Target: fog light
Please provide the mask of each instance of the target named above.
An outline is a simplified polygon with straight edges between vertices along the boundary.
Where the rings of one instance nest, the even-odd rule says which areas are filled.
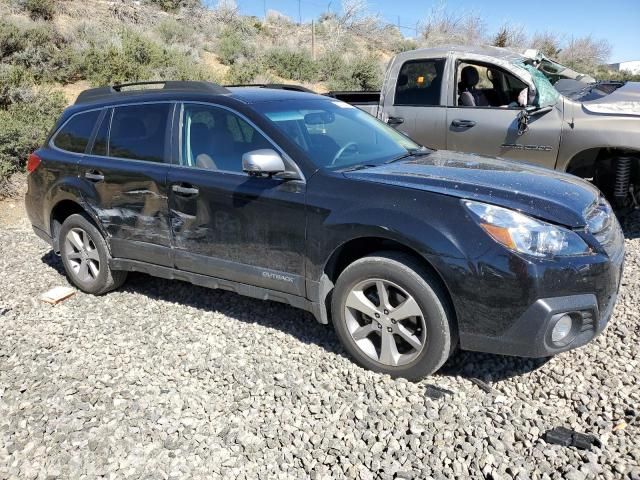
[[[551,339],[553,343],[560,343],[567,339],[571,332],[573,323],[573,319],[569,314],[565,314],[558,320],[552,330]]]

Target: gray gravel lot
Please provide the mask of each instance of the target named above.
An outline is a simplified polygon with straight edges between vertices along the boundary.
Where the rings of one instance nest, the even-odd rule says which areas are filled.
[[[471,476],[481,478],[625,478],[640,479],[640,319],[640,214],[629,218],[625,226],[628,253],[621,295],[609,328],[592,344],[545,362],[460,352],[439,373],[417,384],[393,379],[360,369],[345,356],[330,328],[316,324],[310,315],[286,306],[136,274],[120,290],[99,298],[80,293],[55,307],[41,302],[37,296],[55,285],[66,285],[60,260],[32,233],[19,204],[0,203],[0,478],[263,478],[446,478]],[[603,447],[587,451],[545,444],[540,435],[556,425],[598,435]],[[480,388],[473,377],[491,384],[491,392]],[[450,392],[438,399],[436,387]]]

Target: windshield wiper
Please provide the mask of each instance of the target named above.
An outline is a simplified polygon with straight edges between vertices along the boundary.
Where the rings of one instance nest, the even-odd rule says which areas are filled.
[[[408,150],[407,153],[404,154],[392,159],[385,162],[387,164],[393,163],[409,158],[413,156],[422,156],[431,154],[434,151],[425,147],[420,147],[420,148]]]
[[[379,165],[369,164],[357,164],[352,166],[351,166],[341,170],[343,172],[348,172],[365,169],[368,168],[372,168],[377,166]]]

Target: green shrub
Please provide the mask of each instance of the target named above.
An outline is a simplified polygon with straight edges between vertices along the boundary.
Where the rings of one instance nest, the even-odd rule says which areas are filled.
[[[232,65],[242,59],[250,58],[253,54],[253,50],[249,44],[238,30],[233,28],[226,28],[221,34],[218,41],[217,54],[221,62],[226,65]]]
[[[265,65],[277,75],[286,79],[311,82],[316,79],[318,70],[316,65],[307,51],[295,51],[277,48],[267,52],[265,59]]]
[[[382,71],[381,66],[378,60],[375,56],[370,55],[361,58],[357,58],[346,65],[334,78],[328,79],[328,87],[332,90],[375,90],[380,88],[382,83]]]
[[[320,57],[317,63],[318,77],[319,81],[330,81],[338,78],[343,71],[347,68],[347,64],[342,55],[336,52],[330,51]]]
[[[23,4],[24,8],[28,12],[31,19],[36,20],[41,19],[47,21],[52,19],[55,13],[55,4],[53,0],[25,0]]]
[[[15,24],[2,20],[0,23],[0,58],[3,62],[15,53],[23,49],[28,44],[24,34]]]
[[[193,34],[192,28],[172,18],[167,18],[159,23],[156,27],[156,31],[163,42],[169,45],[177,43],[181,43],[189,45],[192,44]]]
[[[226,78],[226,83],[233,84],[249,84],[255,82],[256,77],[264,73],[264,66],[258,61],[242,60],[244,61],[239,61],[233,64],[227,73]]]
[[[192,8],[201,6],[200,0],[147,0],[146,3],[157,6],[163,10],[167,12],[173,12],[177,10],[182,7],[187,7]]]
[[[121,42],[110,46],[98,45],[93,45],[81,56],[79,70],[81,75],[95,85],[104,85],[135,81],[163,79],[188,80],[214,80],[213,74],[199,64],[196,59],[186,53],[173,49],[166,48],[139,34],[127,30],[122,33]]]
[[[0,185],[4,182],[10,175],[23,169],[28,154],[40,146],[66,104],[64,97],[60,92],[37,90],[17,77],[8,78],[14,73],[7,73],[4,68],[0,75],[0,82],[6,90],[3,94],[4,103],[0,108]],[[7,85],[7,81],[14,83]]]
[[[19,66],[28,69],[36,82],[55,82],[66,83],[78,79],[78,74],[74,58],[75,52],[67,43],[64,37],[50,24],[38,24],[23,26],[0,20],[0,58],[4,64]]]

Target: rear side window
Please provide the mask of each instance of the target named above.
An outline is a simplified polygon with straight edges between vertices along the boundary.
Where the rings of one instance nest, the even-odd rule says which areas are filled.
[[[401,68],[398,78],[395,95],[395,105],[418,106],[436,106],[440,105],[441,92],[445,61],[444,59],[436,59],[434,60],[415,60],[406,62]]]
[[[114,108],[109,137],[108,148],[108,155],[112,157],[159,162],[165,162],[168,134],[169,116],[173,105],[168,103],[161,104],[149,104],[118,107]]]
[[[53,142],[56,147],[63,150],[76,153],[84,153],[90,138],[96,122],[100,114],[99,110],[76,114],[68,120],[56,135]]]

